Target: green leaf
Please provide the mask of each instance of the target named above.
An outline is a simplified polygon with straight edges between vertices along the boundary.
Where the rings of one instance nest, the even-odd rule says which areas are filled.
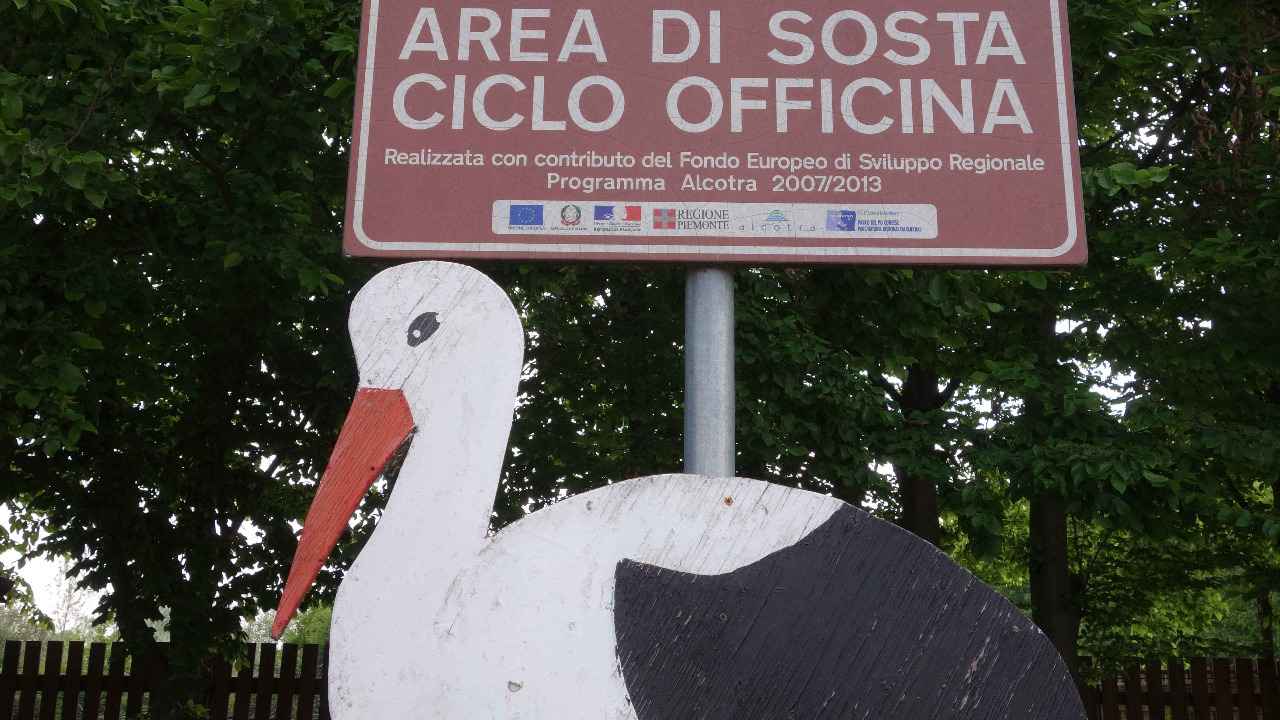
[[[18,406],[27,409],[34,409],[40,405],[40,397],[28,390],[24,389],[18,391],[15,397],[15,401]]]
[[[212,86],[208,83],[198,83],[193,85],[184,98],[183,103],[184,109],[189,109],[193,107],[208,94]]]
[[[1170,483],[1170,479],[1166,476],[1152,471],[1145,471],[1144,469],[1143,475],[1153,487],[1165,487]]]
[[[325,97],[333,99],[340,96],[355,84],[349,79],[344,78],[336,81],[329,86],[324,92]]]
[[[1047,277],[1043,272],[1027,272],[1025,276],[1027,283],[1037,290],[1046,290],[1048,286]]]
[[[1263,530],[1264,534],[1270,539],[1273,540],[1280,539],[1280,521],[1269,519],[1264,523]]]
[[[100,350],[104,349],[103,343],[97,338],[83,332],[78,331],[74,331],[70,334],[78,346],[85,349],[96,350]]]
[[[1138,183],[1138,174],[1136,166],[1128,162],[1123,162],[1110,165],[1109,170],[1112,177],[1118,184],[1126,186],[1133,185]]]
[[[102,165],[106,163],[106,157],[101,153],[97,151],[88,151],[77,155],[75,161],[83,164]]]
[[[107,307],[105,302],[98,300],[89,300],[84,303],[85,312],[92,318],[96,319],[100,318],[105,314]]]
[[[224,257],[223,263],[224,269],[234,268],[243,262],[243,257],[240,252],[233,251],[226,254]]]
[[[1150,26],[1143,22],[1135,20],[1131,23],[1131,27],[1140,34],[1150,37],[1154,37],[1154,34]]]
[[[0,111],[6,119],[13,120],[17,120],[22,118],[24,110],[23,98],[18,92],[10,91],[4,94],[3,101],[0,101]]]
[[[68,165],[62,175],[63,179],[69,186],[78,190],[83,190],[85,186],[86,176],[86,169],[81,165]]]
[[[57,387],[61,390],[68,393],[74,392],[84,385],[85,380],[82,369],[69,362],[64,362],[59,365],[57,381]]]
[[[107,195],[104,191],[97,189],[90,189],[85,191],[86,198],[96,207],[100,209],[104,207]]]
[[[931,299],[936,303],[942,303],[946,297],[946,289],[943,276],[939,273],[935,273],[930,279],[928,291]]]

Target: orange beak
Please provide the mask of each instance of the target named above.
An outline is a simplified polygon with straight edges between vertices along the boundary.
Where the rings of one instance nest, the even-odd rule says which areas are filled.
[[[299,607],[365,494],[413,430],[414,423],[405,395],[399,390],[361,388],[357,392],[305,520],[287,581],[277,611],[272,630],[273,638],[278,639]]]

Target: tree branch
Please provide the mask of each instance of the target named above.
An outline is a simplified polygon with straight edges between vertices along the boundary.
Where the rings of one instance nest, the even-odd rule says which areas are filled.
[[[963,383],[961,377],[955,377],[949,381],[947,385],[940,395],[940,407],[944,406],[950,403],[954,397],[956,393]]]

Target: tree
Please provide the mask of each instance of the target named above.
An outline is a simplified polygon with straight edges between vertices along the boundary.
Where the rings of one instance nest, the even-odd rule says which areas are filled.
[[[44,637],[52,631],[52,622],[35,604],[29,584],[19,579],[13,582],[6,602],[0,605],[0,641],[23,639],[34,639]]]
[[[180,679],[197,675],[208,649],[233,650],[241,619],[272,600],[294,539],[287,520],[298,516],[342,416],[354,377],[348,350],[340,343],[348,294],[370,270],[340,260],[337,230],[345,173],[344,152],[350,109],[350,67],[357,8],[345,3],[233,2],[212,3],[13,3],[0,10],[0,79],[4,100],[0,121],[0,334],[0,425],[9,441],[0,445],[4,501],[12,503],[17,534],[44,553],[74,556],[85,586],[105,592],[97,616],[114,619],[126,640],[145,651],[163,607],[184,636],[169,661]],[[259,529],[265,542],[250,543],[242,532]]]

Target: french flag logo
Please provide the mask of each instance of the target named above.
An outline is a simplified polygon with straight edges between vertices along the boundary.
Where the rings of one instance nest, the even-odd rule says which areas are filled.
[[[624,205],[620,206],[606,205],[598,205],[593,208],[595,221],[610,222],[640,222],[642,218],[641,205]]]

